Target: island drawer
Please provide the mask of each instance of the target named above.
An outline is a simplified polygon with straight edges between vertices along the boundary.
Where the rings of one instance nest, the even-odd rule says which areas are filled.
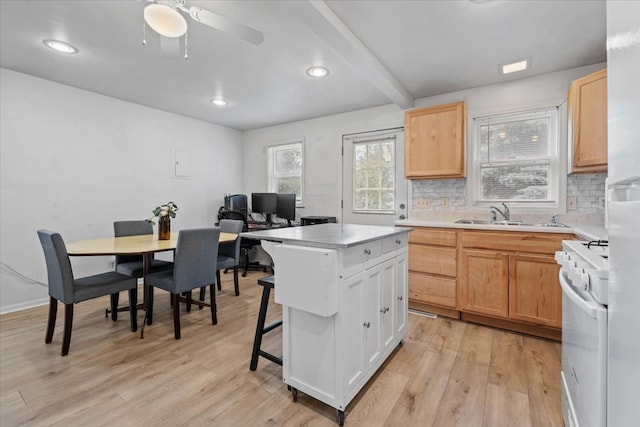
[[[382,244],[382,249],[383,253],[388,253],[399,249],[406,248],[407,246],[408,235],[405,233],[400,235],[392,236],[383,239]]]
[[[376,259],[383,255],[383,249],[382,240],[376,240],[347,248],[341,252],[343,270],[342,277],[344,278],[349,277],[354,274],[367,268],[375,263]]]

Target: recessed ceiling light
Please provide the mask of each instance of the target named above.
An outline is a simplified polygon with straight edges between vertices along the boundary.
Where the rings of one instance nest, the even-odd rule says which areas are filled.
[[[312,67],[307,70],[307,74],[312,77],[319,78],[325,77],[329,74],[329,70],[327,68],[320,66],[315,66],[313,67]]]
[[[43,40],[43,43],[48,47],[59,52],[63,53],[74,54],[78,52],[77,48],[67,43],[61,41],[48,39],[49,40]]]
[[[217,106],[226,106],[230,103],[227,100],[221,97],[217,97],[210,100],[211,103]]]
[[[512,62],[514,63],[505,64],[501,66],[501,73],[503,74],[507,74],[520,71],[526,70],[528,67],[528,60],[520,60],[522,61]]]

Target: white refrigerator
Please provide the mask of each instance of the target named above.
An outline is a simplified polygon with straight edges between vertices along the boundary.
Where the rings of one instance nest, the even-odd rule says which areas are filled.
[[[611,427],[640,425],[640,0],[607,0],[607,57],[608,79],[608,185],[609,283],[609,305],[607,405],[607,424]]]

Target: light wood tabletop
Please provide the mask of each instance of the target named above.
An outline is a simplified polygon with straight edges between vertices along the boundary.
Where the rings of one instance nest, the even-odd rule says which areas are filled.
[[[66,244],[68,255],[73,256],[90,256],[113,255],[141,254],[158,252],[176,249],[178,236],[178,233],[171,233],[171,238],[168,240],[159,240],[156,234],[105,238],[80,241]],[[238,235],[233,233],[220,232],[219,243],[226,243],[234,241]]]

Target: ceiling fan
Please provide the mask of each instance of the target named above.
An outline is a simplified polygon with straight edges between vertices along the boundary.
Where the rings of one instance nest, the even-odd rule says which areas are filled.
[[[223,16],[201,8],[197,6],[185,6],[186,0],[147,0],[150,4],[144,8],[144,20],[151,28],[162,36],[175,38],[185,35],[187,31],[187,22],[182,13],[189,15],[193,20],[216,29],[233,35],[252,44],[259,45],[265,40],[262,32],[250,27],[232,20]]]

